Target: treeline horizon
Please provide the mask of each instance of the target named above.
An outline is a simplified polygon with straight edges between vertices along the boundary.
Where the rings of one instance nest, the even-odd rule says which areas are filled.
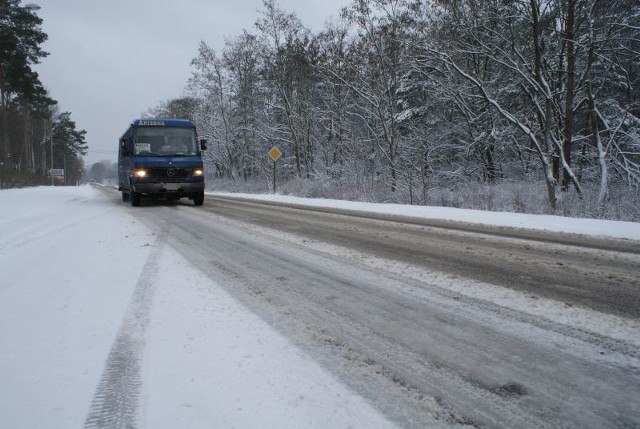
[[[355,0],[315,35],[295,15],[282,10],[274,0],[267,0],[253,29],[229,38],[220,53],[202,41],[184,95],[150,110],[149,115],[188,117],[196,122],[201,133],[209,140],[209,174],[237,182],[257,180],[267,183],[273,166],[266,152],[275,145],[285,154],[278,162],[278,177],[284,182],[296,182],[303,193],[317,181],[333,192],[380,199],[413,204],[435,203],[429,193],[435,189],[459,190],[504,184],[539,184],[536,199],[548,214],[566,210],[566,201],[588,202],[587,216],[611,216],[611,206],[632,202],[637,210],[640,172],[640,5],[635,2],[586,0],[452,1]]]

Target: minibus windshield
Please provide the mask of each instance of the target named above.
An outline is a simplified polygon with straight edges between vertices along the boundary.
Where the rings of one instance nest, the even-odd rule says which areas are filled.
[[[134,147],[134,154],[137,156],[189,156],[198,155],[198,148],[196,142],[195,130],[183,127],[140,127],[135,130]]]

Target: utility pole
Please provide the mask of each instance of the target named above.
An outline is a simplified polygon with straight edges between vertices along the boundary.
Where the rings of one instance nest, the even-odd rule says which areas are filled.
[[[53,164],[53,126],[51,130],[50,141],[50,151],[51,163],[50,170],[51,182],[51,186],[54,186]]]

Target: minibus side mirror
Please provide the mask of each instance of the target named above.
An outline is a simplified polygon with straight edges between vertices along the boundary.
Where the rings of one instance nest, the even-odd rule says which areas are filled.
[[[120,141],[121,151],[124,156],[129,155],[128,144],[128,139],[126,138],[121,138]]]

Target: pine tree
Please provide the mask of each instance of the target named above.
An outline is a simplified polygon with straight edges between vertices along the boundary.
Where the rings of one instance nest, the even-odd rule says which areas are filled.
[[[47,39],[47,35],[41,30],[42,19],[37,16],[30,7],[20,5],[20,0],[0,0],[0,123],[2,143],[1,150],[2,159],[6,165],[15,165],[12,156],[21,152],[21,147],[12,147],[10,139],[11,132],[8,115],[12,109],[25,108],[26,112],[35,111],[40,113],[56,103],[48,97],[39,79],[38,74],[33,71],[31,66],[40,62],[40,60],[48,55],[40,46]]]

